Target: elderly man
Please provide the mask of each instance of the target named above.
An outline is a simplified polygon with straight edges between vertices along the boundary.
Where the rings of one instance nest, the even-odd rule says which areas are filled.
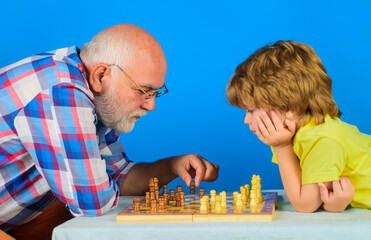
[[[148,188],[148,179],[155,176],[159,178],[159,185],[166,184],[179,176],[188,186],[194,176],[197,187],[201,181],[215,181],[218,176],[218,166],[195,154],[179,156],[162,159],[152,163],[132,163],[126,156],[118,140],[120,132],[125,133],[130,132],[139,118],[155,108],[155,98],[169,92],[164,84],[167,67],[165,56],[159,43],[146,31],[136,26],[123,24],[111,27],[100,32],[80,50],[74,46],[36,55],[0,69],[0,229],[17,238],[39,239],[49,238],[53,227],[73,216],[100,216],[117,205],[119,195],[142,195]]]

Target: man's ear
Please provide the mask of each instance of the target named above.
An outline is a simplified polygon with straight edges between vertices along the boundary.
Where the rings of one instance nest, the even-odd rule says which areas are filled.
[[[107,64],[101,63],[93,66],[89,74],[89,76],[88,80],[90,88],[94,94],[99,95],[103,93],[108,89],[111,82],[112,75],[111,74],[111,69]]]

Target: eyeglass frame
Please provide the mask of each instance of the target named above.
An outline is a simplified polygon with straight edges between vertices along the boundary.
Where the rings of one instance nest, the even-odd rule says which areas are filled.
[[[122,71],[135,86],[147,96],[145,98],[146,100],[154,96],[156,98],[160,97],[169,92],[165,84],[164,85],[165,90],[164,90],[160,92],[156,91],[155,92],[150,94],[146,92],[143,88],[139,86],[139,84],[132,79],[119,65],[115,64],[106,64],[111,67],[111,66],[115,66]]]

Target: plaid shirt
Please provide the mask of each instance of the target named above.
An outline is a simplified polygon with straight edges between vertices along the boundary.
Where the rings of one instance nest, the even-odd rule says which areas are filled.
[[[89,88],[85,75],[85,70],[78,56],[78,50],[75,46],[41,54],[35,55],[0,69],[0,229],[8,230],[14,226],[30,221],[38,215],[57,198],[64,202],[74,216],[98,216],[105,213],[117,205],[121,185],[125,176],[134,163],[128,160],[118,140],[119,133],[104,126],[101,122],[97,121],[93,95]]]

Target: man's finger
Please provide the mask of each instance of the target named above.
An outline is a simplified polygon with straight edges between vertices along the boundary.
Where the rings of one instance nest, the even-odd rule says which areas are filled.
[[[217,164],[206,161],[205,163],[206,167],[206,171],[203,179],[201,180],[209,182],[215,181],[218,177],[219,167]]]
[[[193,155],[196,157],[191,161],[190,162],[191,166],[195,171],[195,185],[197,188],[204,177],[205,176],[206,168],[204,161],[208,162],[205,159],[197,154]]]

